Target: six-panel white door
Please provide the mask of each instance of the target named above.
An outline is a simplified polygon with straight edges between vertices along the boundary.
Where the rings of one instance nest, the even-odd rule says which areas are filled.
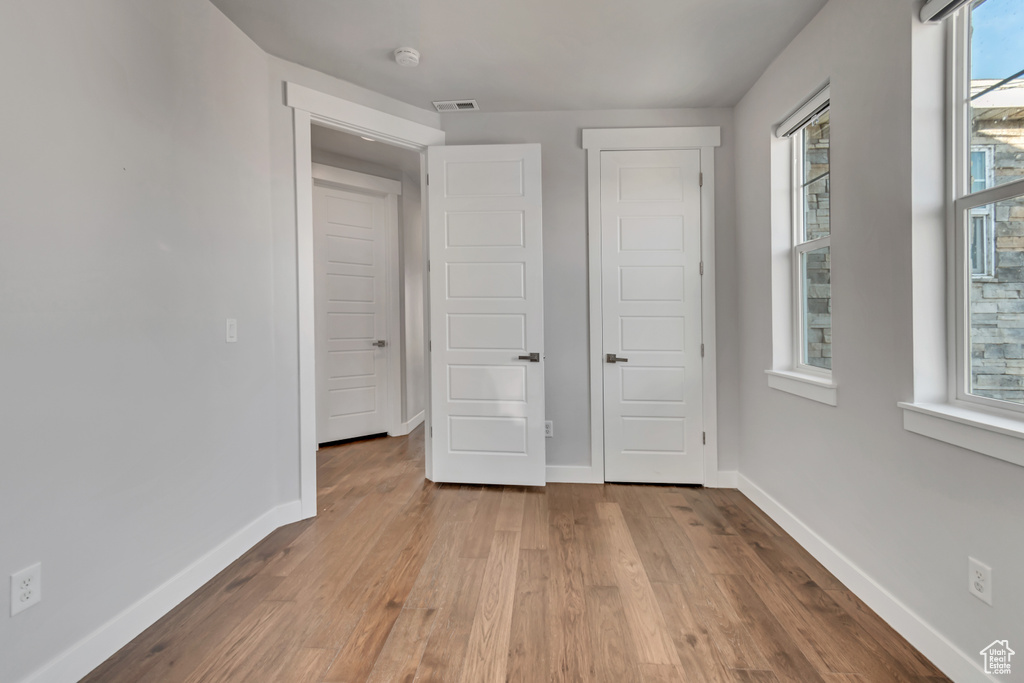
[[[386,287],[387,232],[389,207],[387,197],[345,190],[318,183],[314,187],[314,264],[316,316],[317,420],[317,442],[324,443],[388,431],[388,348],[389,338]]]
[[[700,151],[694,150],[660,150],[656,151],[606,151],[601,153],[601,197],[605,458],[606,481],[662,483],[704,483],[701,345]]]
[[[431,366],[431,432],[432,477],[435,481],[511,485],[545,485],[542,246],[540,145],[434,146],[428,150],[428,181]]]

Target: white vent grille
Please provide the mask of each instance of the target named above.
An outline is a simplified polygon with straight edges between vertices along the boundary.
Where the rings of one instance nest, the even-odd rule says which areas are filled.
[[[438,101],[432,102],[438,112],[473,111],[478,111],[480,108],[476,100],[452,100],[450,101]]]

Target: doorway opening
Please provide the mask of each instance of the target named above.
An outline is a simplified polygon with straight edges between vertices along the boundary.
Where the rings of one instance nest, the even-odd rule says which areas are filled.
[[[421,190],[421,153],[315,124],[310,127],[313,187],[314,278],[316,354],[317,440],[318,445],[385,432],[393,437],[407,434],[423,422],[427,398],[424,361],[425,322],[423,312],[424,278],[423,268],[424,232]]]

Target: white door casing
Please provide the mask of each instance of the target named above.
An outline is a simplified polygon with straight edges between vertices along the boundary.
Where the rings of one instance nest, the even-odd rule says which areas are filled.
[[[681,484],[704,484],[702,380],[700,151],[696,150],[661,150],[653,151],[606,151],[601,153],[602,292],[603,309],[605,480]]]
[[[430,430],[433,481],[444,482],[516,485],[545,485],[542,220],[540,144],[471,146],[429,147],[427,157],[428,179],[431,397]]]
[[[313,189],[316,331],[317,442],[323,443],[390,431],[397,399],[393,390],[394,360],[399,349],[399,332],[393,321],[398,302],[391,282],[394,266],[392,233],[396,233],[397,196],[402,190],[399,182],[318,166],[315,171],[319,178]]]

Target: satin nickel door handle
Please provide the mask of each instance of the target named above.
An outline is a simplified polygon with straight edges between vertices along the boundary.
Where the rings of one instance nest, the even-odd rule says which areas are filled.
[[[531,353],[528,355],[522,355],[518,356],[518,360],[527,360],[530,362],[540,362],[540,353]]]
[[[612,364],[620,362],[628,362],[628,358],[622,358],[613,353],[607,353],[606,356],[606,362]]]
[[[378,340],[374,342],[372,342],[372,345],[377,347],[382,348],[386,346],[386,340]]]

